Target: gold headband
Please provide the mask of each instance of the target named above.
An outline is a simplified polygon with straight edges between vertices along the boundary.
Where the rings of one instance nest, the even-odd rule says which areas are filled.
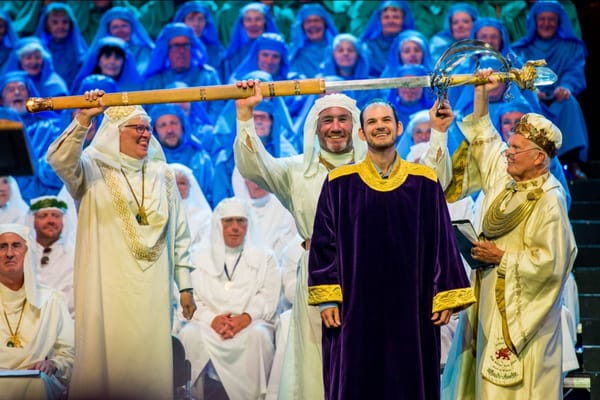
[[[514,133],[519,134],[523,136],[527,139],[533,142],[545,151],[550,157],[554,157],[557,153],[557,149],[556,145],[553,141],[548,138],[551,137],[550,133],[545,130],[547,129],[538,129],[530,123],[529,123],[527,115],[524,115],[515,126]]]

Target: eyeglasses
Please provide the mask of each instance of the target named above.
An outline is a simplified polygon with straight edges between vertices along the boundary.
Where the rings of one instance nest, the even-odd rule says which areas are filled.
[[[152,134],[152,128],[148,126],[139,124],[133,124],[129,125],[125,125],[123,126],[129,128],[133,128],[135,129],[137,133],[141,135],[145,133],[145,131],[148,131],[149,134]]]
[[[513,151],[510,153],[507,151],[510,149],[506,149],[502,151],[502,155],[511,160],[514,160],[517,155],[523,153],[533,150],[542,151],[539,147],[533,147],[531,148],[519,151]]]
[[[40,261],[42,266],[44,266],[48,264],[49,262],[49,255],[47,255],[51,252],[52,248],[48,247],[45,247],[43,251],[44,254]]]
[[[171,50],[191,49],[191,43],[187,42],[189,43],[175,43],[168,45],[168,49]]]

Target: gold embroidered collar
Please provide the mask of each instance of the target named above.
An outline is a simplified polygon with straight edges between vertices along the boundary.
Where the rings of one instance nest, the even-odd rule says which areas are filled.
[[[499,193],[490,206],[483,219],[483,234],[488,239],[495,239],[505,235],[510,232],[515,228],[523,221],[528,218],[537,202],[544,194],[543,185],[549,177],[549,172],[543,175],[528,181],[518,182],[513,180],[507,184],[504,190]],[[526,199],[513,210],[509,212],[502,211],[506,204],[513,195],[518,192],[527,192]]]

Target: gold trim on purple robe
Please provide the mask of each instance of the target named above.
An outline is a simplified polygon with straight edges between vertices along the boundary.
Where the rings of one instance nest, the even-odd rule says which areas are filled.
[[[339,284],[330,284],[326,285],[322,285],[312,286],[308,288],[309,292],[308,303],[310,305],[317,305],[323,303],[329,302],[333,302],[342,303],[342,299],[343,299],[341,287]]]
[[[432,308],[432,313],[438,312],[447,309],[451,309],[455,312],[460,311],[477,302],[472,287],[463,288],[439,292],[434,296]]]
[[[437,176],[434,170],[426,166],[409,162],[404,160],[397,154],[398,162],[390,174],[388,178],[381,178],[372,161],[367,157],[363,162],[356,164],[349,164],[338,167],[329,173],[328,180],[332,181],[339,177],[357,173],[368,187],[374,190],[384,192],[395,190],[404,183],[409,175],[423,176],[433,181],[437,181]]]

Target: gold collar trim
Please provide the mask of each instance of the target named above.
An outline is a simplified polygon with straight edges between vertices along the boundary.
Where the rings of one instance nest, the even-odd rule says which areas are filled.
[[[155,262],[162,253],[165,246],[167,228],[167,224],[164,225],[160,234],[157,240],[153,246],[147,246],[142,243],[138,229],[139,224],[130,209],[127,201],[123,195],[120,188],[118,176],[118,172],[103,162],[98,162],[98,164],[107,184],[112,199],[113,205],[123,229],[125,238],[132,255],[137,259],[151,262]],[[169,169],[165,168],[168,203],[171,204],[173,183],[173,175]]]
[[[499,193],[490,206],[484,217],[482,226],[484,236],[488,239],[495,239],[505,235],[517,227],[520,223],[528,218],[538,200],[543,197],[544,193],[542,186],[548,178],[550,174],[545,174],[532,180],[521,182],[512,181],[506,185],[505,189]],[[510,198],[517,192],[524,192],[529,190],[524,201],[516,207],[513,211],[507,212],[502,211],[503,207]]]

